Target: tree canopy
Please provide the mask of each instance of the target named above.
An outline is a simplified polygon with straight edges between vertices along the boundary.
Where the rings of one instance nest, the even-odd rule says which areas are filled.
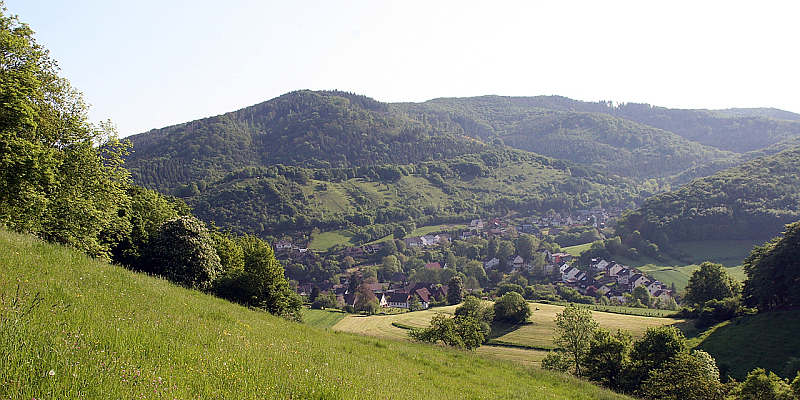
[[[777,237],[762,246],[755,248],[743,263],[745,273],[747,277],[744,287],[745,303],[764,309],[781,306],[795,306],[800,304],[800,280],[797,275],[800,270],[800,221],[786,225],[783,237]]]

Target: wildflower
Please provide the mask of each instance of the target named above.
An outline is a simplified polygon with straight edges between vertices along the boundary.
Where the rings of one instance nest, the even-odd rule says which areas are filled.
[[[51,369],[48,373],[49,376],[53,376],[55,375],[55,371]]]

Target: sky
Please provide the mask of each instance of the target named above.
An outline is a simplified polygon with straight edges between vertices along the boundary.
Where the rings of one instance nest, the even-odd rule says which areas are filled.
[[[61,68],[60,76],[69,80],[92,106],[89,113],[93,122],[112,120],[121,137],[233,111],[300,89],[349,91],[385,102],[420,102],[436,98],[490,95],[522,96],[557,95],[588,101],[638,102],[673,108],[775,107],[800,114],[800,87],[798,46],[800,5],[799,1],[535,1],[444,1],[224,0],[4,0],[7,14],[17,15],[34,30],[37,42],[48,49]]]

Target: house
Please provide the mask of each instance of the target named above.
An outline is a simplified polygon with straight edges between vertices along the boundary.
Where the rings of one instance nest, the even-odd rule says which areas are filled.
[[[567,265],[567,268],[564,269],[562,273],[562,281],[575,280],[577,281],[579,276],[582,274],[585,276],[585,273],[584,273],[578,269]]]
[[[421,237],[411,237],[409,238],[404,238],[403,241],[405,243],[406,247],[420,247],[424,246],[424,243]]]
[[[518,270],[522,267],[524,263],[524,259],[521,256],[517,255],[512,255],[508,257],[506,265],[513,270]]]
[[[463,241],[472,237],[479,236],[476,232],[472,231],[465,231],[460,234],[460,237]]]
[[[554,253],[553,255],[552,253],[553,262],[557,264],[559,264],[563,262],[567,262],[572,261],[572,255],[567,253]]]
[[[353,258],[357,258],[364,257],[366,254],[365,250],[361,247],[350,247],[346,249],[345,248],[344,254],[345,256],[349,256]]]
[[[366,252],[371,254],[379,251],[383,248],[383,244],[379,243],[375,244],[373,244],[364,246],[364,249]]]
[[[617,263],[614,263],[608,267],[607,268],[607,275],[612,276],[618,277],[625,269],[623,266]]]
[[[380,307],[384,308],[388,307],[388,300],[386,294],[386,293],[381,292],[379,293],[375,293],[377,299]]]
[[[393,274],[390,279],[391,282],[405,282],[407,278],[407,277],[404,273],[400,272],[397,272]]]
[[[426,288],[422,288],[414,291],[414,293],[420,300],[423,309],[427,309],[431,301],[435,299],[431,292]]]
[[[592,259],[590,266],[592,268],[596,271],[603,271],[610,265],[609,262],[608,262],[603,259]]]
[[[660,290],[665,290],[667,289],[666,285],[662,284],[659,280],[654,280],[646,285],[647,289],[651,296],[654,296],[655,292],[659,291]]]
[[[499,258],[494,257],[490,257],[492,258],[487,258],[483,260],[483,265],[486,270],[489,270],[494,268],[498,266],[500,262]]]
[[[658,290],[651,295],[651,297],[661,299],[662,301],[666,301],[672,298],[672,292],[669,290],[665,290],[661,289],[663,290]]]
[[[275,245],[275,250],[278,251],[287,251],[292,249],[293,245],[292,243],[286,240],[279,240]]]
[[[470,222],[469,226],[470,230],[472,230],[483,231],[484,227],[484,223],[483,223],[482,219],[475,219]]]
[[[645,287],[651,282],[648,278],[641,274],[634,274],[634,275],[630,277],[628,283],[631,291],[638,286],[645,286]]]
[[[424,266],[428,269],[431,269],[440,270],[443,268],[441,264],[439,262],[435,262],[433,263],[428,263]]]
[[[420,242],[421,240],[423,246],[432,246],[437,244],[437,236],[433,235],[426,235],[421,237],[420,238]]]
[[[408,303],[410,295],[406,292],[395,292],[390,294],[389,298],[387,300],[388,307],[399,308],[408,308]]]

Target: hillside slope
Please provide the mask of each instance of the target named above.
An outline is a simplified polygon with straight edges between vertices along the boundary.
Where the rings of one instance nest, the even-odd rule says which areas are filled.
[[[800,220],[800,148],[793,148],[768,157],[762,157],[718,173],[712,176],[695,180],[674,191],[658,195],[646,200],[643,206],[620,220],[617,233],[624,237],[638,230],[643,237],[661,246],[669,247],[670,242],[691,240],[769,238],[780,233],[783,225]]]
[[[314,168],[347,167],[394,163],[403,164],[447,158],[484,149],[485,145],[465,137],[447,126],[427,124],[389,113],[387,105],[366,97],[343,92],[296,91],[241,110],[148,132],[130,137],[135,150],[125,161],[136,183],[169,194],[179,185],[212,181],[230,172],[249,166],[269,166],[279,164]]]
[[[413,221],[419,226],[470,219],[479,214],[504,214],[513,211],[529,214],[540,210],[574,208],[590,208],[594,206],[625,207],[643,200],[644,196],[633,183],[620,178],[608,178],[592,168],[518,151],[496,149],[442,161],[421,163],[416,165],[393,165],[341,170],[306,170],[270,168],[241,171],[209,185],[197,195],[183,198],[194,207],[194,212],[204,221],[213,221],[220,227],[242,233],[269,235],[289,231],[310,230],[315,227],[323,231],[348,227],[376,230],[374,225]],[[362,241],[369,241],[391,234],[391,230],[381,234],[363,236]]]
[[[237,306],[199,292],[179,288],[167,282],[92,260],[68,248],[47,244],[36,239],[0,230],[0,398],[79,398],[95,399],[165,397],[171,398],[308,399],[457,398],[484,399],[622,399],[626,397],[602,390],[585,382],[499,360],[477,357],[473,353],[404,342],[381,340],[319,330]]]
[[[690,167],[729,157],[734,153],[724,151],[689,141],[674,133],[615,116],[603,111],[597,112],[588,106],[581,110],[572,110],[555,107],[546,102],[536,102],[537,98],[516,98],[496,96],[438,99],[420,103],[406,103],[392,105],[418,119],[436,120],[442,123],[459,125],[467,135],[478,137],[486,141],[499,137],[506,145],[555,158],[565,159],[597,168],[612,174],[648,179],[661,178],[680,173]]]
[[[754,315],[746,315],[735,319],[715,329],[695,347],[704,350],[715,358],[722,371],[739,380],[744,380],[749,372],[758,367],[762,367],[783,377],[791,379],[795,377],[800,367],[800,343],[797,339],[797,333],[800,328],[800,310],[775,310]]]
[[[602,113],[674,133],[690,141],[728,151],[742,153],[758,150],[784,140],[800,136],[800,121],[796,121],[797,114],[776,110],[740,109],[727,110],[673,109],[637,103],[614,104],[606,101],[592,102],[579,101],[560,96],[537,96],[535,97],[513,97],[508,99],[520,106],[561,111],[572,111]]]

